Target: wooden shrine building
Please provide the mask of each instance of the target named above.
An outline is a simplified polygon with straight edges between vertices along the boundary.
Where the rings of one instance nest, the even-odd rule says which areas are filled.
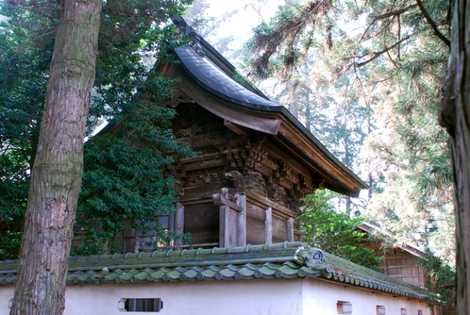
[[[261,92],[241,77],[230,63],[181,19],[175,19],[175,23],[183,34],[190,38],[190,44],[175,49],[176,63],[158,64],[157,71],[177,82],[173,99],[168,103],[178,111],[172,126],[178,141],[188,145],[196,152],[196,156],[179,161],[176,169],[177,187],[179,196],[176,214],[164,220],[169,230],[192,235],[191,247],[229,247],[297,240],[300,236],[296,234],[294,219],[298,213],[302,198],[319,187],[324,187],[346,195],[356,196],[366,185],[350,170],[339,161],[283,106],[269,99]],[[138,251],[146,247],[138,241],[127,250]]]
[[[426,304],[430,297],[428,292],[299,242],[294,220],[300,210],[302,197],[321,186],[354,197],[366,185],[339,161],[281,105],[272,101],[242,78],[230,63],[180,19],[174,19],[181,32],[190,38],[190,44],[175,49],[176,63],[158,64],[157,71],[177,82],[174,98],[167,103],[178,111],[173,127],[177,140],[190,146],[198,154],[177,162],[175,175],[179,197],[176,212],[169,216],[161,216],[158,221],[170,231],[191,234],[191,242],[175,242],[168,247],[156,250],[157,244],[138,231],[128,232],[124,248],[128,253],[70,258],[67,279],[65,315],[105,315],[146,312],[173,315],[227,315],[388,314],[431,315],[433,310]],[[0,266],[0,314],[8,314],[16,277],[17,261],[1,261]]]
[[[428,277],[420,261],[426,257],[425,253],[416,247],[406,243],[397,243],[393,236],[377,226],[367,222],[363,222],[358,226],[357,230],[369,235],[368,241],[363,245],[375,251],[379,255],[384,257],[380,268],[382,272],[390,277],[422,288],[426,287],[426,282]]]

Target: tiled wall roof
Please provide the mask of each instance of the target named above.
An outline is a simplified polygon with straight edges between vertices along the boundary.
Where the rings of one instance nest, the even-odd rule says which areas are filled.
[[[255,245],[243,247],[181,250],[162,250],[151,253],[136,253],[75,257],[70,258],[68,275],[67,280],[69,285],[80,284],[127,283],[186,281],[254,279],[270,279],[315,278],[333,281],[384,292],[390,294],[423,299],[429,298],[430,294],[424,290],[392,279],[383,274],[311,247],[299,242],[286,242],[269,245]],[[13,285],[16,278],[16,261],[1,261],[0,266],[0,285]]]

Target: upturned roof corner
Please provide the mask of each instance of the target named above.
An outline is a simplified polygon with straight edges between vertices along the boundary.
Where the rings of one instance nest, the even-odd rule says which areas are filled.
[[[190,77],[198,86],[221,101],[214,105],[206,105],[205,108],[218,116],[222,115],[224,119],[247,128],[274,135],[286,140],[297,152],[305,157],[316,171],[321,173],[327,179],[324,184],[326,188],[348,195],[357,196],[361,190],[369,187],[358,176],[340,161],[295,117],[281,104],[270,99],[252,84],[237,72],[236,68],[180,17],[172,17],[173,22],[183,35],[189,38],[190,43],[176,48],[175,53],[186,75]]]

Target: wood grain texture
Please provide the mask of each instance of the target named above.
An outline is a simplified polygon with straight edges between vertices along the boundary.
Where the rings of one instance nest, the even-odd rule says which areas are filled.
[[[265,211],[265,244],[271,245],[272,243],[273,237],[273,233],[272,214],[272,210],[271,208],[267,208]]]
[[[247,240],[247,211],[246,198],[245,194],[237,194],[236,196],[237,204],[240,209],[240,211],[238,215],[237,226],[237,246],[246,246]]]
[[[442,124],[447,130],[450,136],[450,143],[453,161],[455,192],[455,204],[457,251],[457,314],[462,315],[470,314],[470,274],[469,270],[470,264],[470,2],[465,0],[456,0],[452,2],[451,43],[451,50],[449,62],[447,86],[440,119]]]
[[[81,185],[81,176],[83,165],[83,142],[91,88],[94,82],[98,35],[100,21],[101,1],[97,0],[81,1],[66,0],[62,2],[63,8],[62,18],[57,30],[53,56],[51,63],[46,102],[41,122],[40,133],[30,186],[18,275],[14,297],[10,315],[58,315],[63,313],[64,307],[65,279],[74,223],[77,201]]]

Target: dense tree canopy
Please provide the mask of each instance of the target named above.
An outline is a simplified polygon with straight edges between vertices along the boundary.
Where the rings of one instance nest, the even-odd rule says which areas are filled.
[[[304,240],[311,245],[364,266],[378,269],[382,259],[381,252],[370,249],[363,245],[373,236],[363,232],[358,229],[359,225],[363,222],[364,218],[360,217],[351,218],[347,215],[343,213],[336,213],[331,200],[336,196],[328,190],[320,190],[313,194],[307,197],[305,201],[305,207],[299,218],[299,222],[304,236]]]
[[[171,177],[163,176],[166,167],[170,166],[177,156],[188,154],[188,150],[176,144],[167,121],[174,115],[172,111],[158,106],[158,102],[170,93],[170,83],[151,75],[154,64],[161,51],[162,46],[174,31],[169,25],[169,16],[181,13],[189,1],[105,1],[101,22],[96,77],[88,123],[90,133],[103,121],[120,121],[124,115],[130,116],[125,127],[134,131],[131,138],[112,133],[101,141],[86,143],[84,184],[78,216],[83,220],[79,225],[82,233],[91,237],[110,238],[125,217],[132,224],[157,203],[149,199],[162,199],[155,211],[167,212],[174,196]],[[19,3],[7,1],[1,4],[0,14],[4,16],[0,28],[0,68],[5,75],[0,80],[0,192],[2,196],[0,204],[0,257],[15,257],[18,248],[23,214],[25,209],[29,176],[38,135],[38,124],[45,95],[54,38],[59,12],[56,2]],[[133,157],[132,167],[118,169],[119,177],[109,170],[117,165],[128,165],[131,153]],[[136,145],[140,140],[152,143],[152,150],[159,153],[149,160],[150,148]],[[140,105],[144,101],[143,94],[148,101],[156,102],[151,111]],[[151,178],[155,179],[153,187],[143,187],[142,183]],[[119,215],[109,215],[118,208]],[[149,128],[154,123],[158,128]]]
[[[453,229],[452,176],[445,132],[437,123],[440,104],[440,93],[443,83],[448,52],[448,40],[447,1],[411,2],[410,1],[312,1],[288,2],[280,7],[277,14],[269,21],[261,23],[254,31],[254,35],[248,46],[249,73],[262,82],[268,92],[285,103],[343,162],[369,181],[369,194],[357,200],[346,200],[341,207],[351,213],[362,213],[370,220],[387,228],[402,240],[413,241],[419,246],[430,247],[436,253],[452,262],[454,251]],[[268,77],[275,77],[277,83],[273,83]]]

